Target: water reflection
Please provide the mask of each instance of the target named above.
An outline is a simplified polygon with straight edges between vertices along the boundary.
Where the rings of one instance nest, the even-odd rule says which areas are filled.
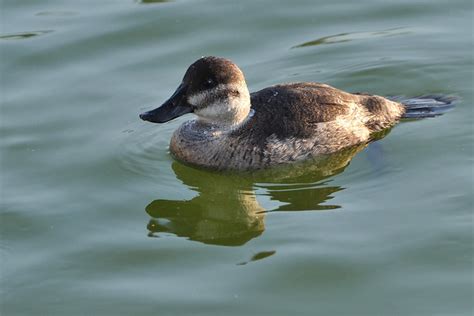
[[[234,246],[241,245],[262,233],[264,229],[264,210],[257,201],[252,189],[252,182],[245,178],[235,177],[191,168],[174,161],[172,167],[178,179],[192,189],[198,192],[198,196],[186,201],[158,199],[150,203],[146,208],[146,212],[152,217],[147,227],[151,233],[168,232],[194,240],[210,244]]]
[[[338,208],[341,206],[323,204],[332,198],[333,194],[344,189],[340,186],[329,185],[330,181],[329,177],[342,172],[355,154],[366,146],[359,146],[329,156],[321,157],[317,160],[287,167],[244,174],[220,173],[197,169],[176,162],[172,162],[172,168],[179,180],[199,194],[190,200],[180,200],[158,199],[151,202],[146,208],[146,212],[152,217],[147,225],[149,236],[158,237],[160,232],[170,233],[193,240],[209,244],[232,246],[239,246],[262,234],[265,228],[264,220],[267,213],[274,211],[292,211],[325,210]],[[268,197],[274,201],[278,201],[280,205],[274,209],[264,209],[257,200],[259,196],[263,198]]]

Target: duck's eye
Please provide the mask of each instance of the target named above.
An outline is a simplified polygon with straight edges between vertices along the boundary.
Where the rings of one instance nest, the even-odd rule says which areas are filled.
[[[212,87],[214,83],[215,82],[211,79],[207,79],[204,84],[205,84],[205,87],[208,88]]]

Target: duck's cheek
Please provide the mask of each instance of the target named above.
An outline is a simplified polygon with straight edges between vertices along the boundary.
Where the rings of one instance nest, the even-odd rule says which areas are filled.
[[[194,107],[197,108],[199,108],[206,105],[206,104],[210,98],[211,94],[211,91],[207,90],[206,91],[198,92],[188,96],[187,101],[190,104]]]
[[[206,119],[210,119],[214,120],[225,119],[229,114],[229,113],[221,103],[212,103],[202,108],[195,110],[195,113],[198,117]]]

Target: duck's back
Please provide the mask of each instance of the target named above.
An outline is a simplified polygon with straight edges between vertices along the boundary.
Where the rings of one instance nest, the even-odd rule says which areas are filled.
[[[314,133],[314,125],[320,123],[333,121],[340,117],[348,114],[350,110],[350,104],[357,96],[347,93],[324,84],[314,83],[293,83],[295,84],[278,85],[272,86],[251,94],[252,109],[256,112],[249,123],[257,135],[267,137],[273,134],[282,139],[290,137],[306,138],[311,137]]]
[[[368,141],[371,133],[380,128],[384,128],[394,124],[403,111],[401,106],[382,97],[348,93],[325,84],[315,83],[294,83],[269,87],[251,94],[251,101],[254,114],[245,125],[234,132],[234,136],[238,138],[240,143],[253,148],[262,150],[262,154],[271,164],[303,159],[312,155],[332,153],[346,147],[359,144]],[[397,113],[389,117],[383,117],[390,107],[395,107]]]

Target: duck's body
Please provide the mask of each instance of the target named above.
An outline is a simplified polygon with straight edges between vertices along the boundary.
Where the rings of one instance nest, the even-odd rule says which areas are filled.
[[[215,169],[241,170],[256,169],[303,160],[320,155],[333,153],[345,148],[368,142],[372,134],[392,126],[406,113],[404,105],[376,95],[353,94],[342,91],[325,84],[315,83],[298,83],[277,85],[249,94],[243,75],[239,68],[229,60],[213,57],[204,57],[190,66],[179,88],[169,100],[159,108],[141,115],[142,119],[154,122],[165,122],[185,113],[194,112],[199,118],[184,123],[173,134],[170,145],[171,152],[178,160],[195,165]]]
[[[196,165],[219,169],[231,169],[235,170],[258,169],[274,165],[304,160],[318,155],[332,153],[342,149],[369,141],[371,133],[394,125],[404,112],[403,105],[378,96],[356,95],[345,92],[324,84],[314,83],[295,83],[270,87],[251,94],[251,111],[243,123],[231,129],[222,129],[212,124],[204,124],[198,120],[189,121],[185,123],[174,132],[170,145],[171,153],[179,160]]]

